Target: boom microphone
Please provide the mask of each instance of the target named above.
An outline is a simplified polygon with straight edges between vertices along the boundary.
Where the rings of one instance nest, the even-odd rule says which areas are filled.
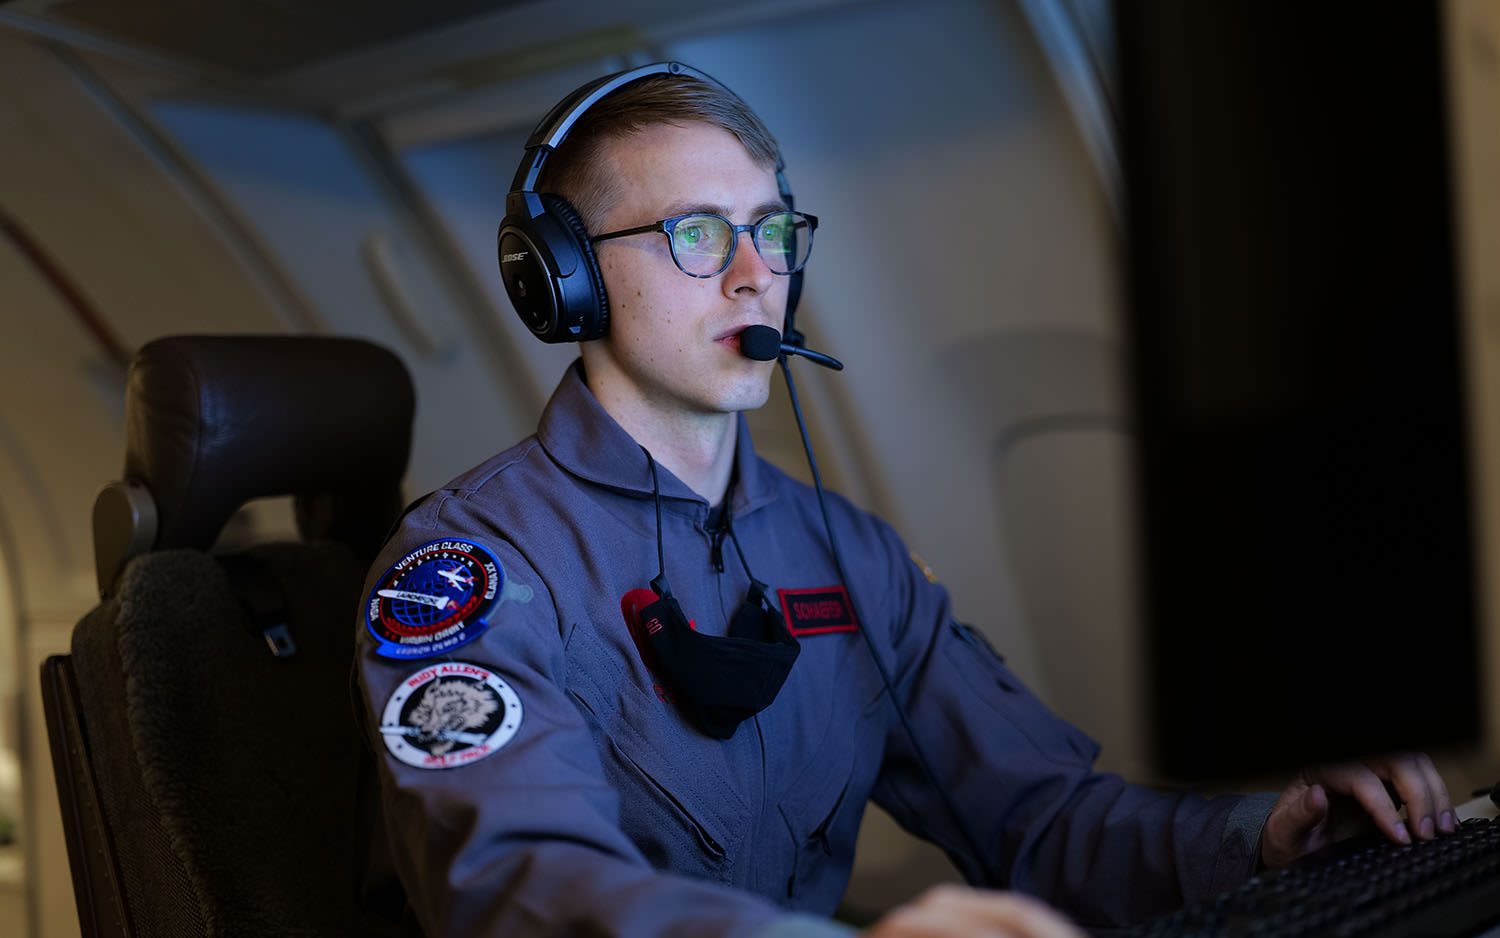
[[[764,325],[753,325],[746,328],[739,336],[739,349],[743,356],[756,361],[770,361],[776,359],[780,353],[781,337],[780,333],[772,327]]]
[[[780,355],[791,354],[804,356],[816,363],[835,370],[842,370],[844,366],[839,360],[819,352],[806,349],[799,343],[795,344],[783,342],[781,334],[772,327],[764,325],[753,325],[746,328],[740,335],[740,351],[743,356],[756,361],[772,361]]]

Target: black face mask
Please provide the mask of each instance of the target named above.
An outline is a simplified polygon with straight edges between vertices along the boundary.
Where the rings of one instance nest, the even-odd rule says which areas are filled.
[[[654,460],[647,451],[656,502],[659,575],[650,584],[659,599],[639,610],[640,629],[651,649],[652,667],[692,723],[702,732],[717,739],[730,739],[742,721],[763,710],[775,699],[799,653],[800,646],[765,597],[766,586],[751,575],[731,527],[729,534],[750,579],[749,591],[731,619],[728,635],[720,638],[693,630],[666,582],[660,517],[661,505]]]

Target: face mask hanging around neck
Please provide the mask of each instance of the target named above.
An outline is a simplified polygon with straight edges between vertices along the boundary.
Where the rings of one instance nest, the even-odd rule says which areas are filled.
[[[708,636],[693,629],[666,583],[660,514],[660,497],[654,460],[643,447],[650,465],[657,515],[657,542],[660,573],[651,583],[658,599],[639,610],[638,621],[649,651],[650,666],[697,729],[716,739],[730,739],[741,723],[770,705],[780,691],[801,648],[766,598],[766,586],[751,575],[747,595],[732,616],[727,636]]]

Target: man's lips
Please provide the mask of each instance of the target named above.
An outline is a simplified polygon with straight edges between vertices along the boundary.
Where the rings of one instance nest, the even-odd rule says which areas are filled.
[[[746,327],[740,326],[722,333],[716,337],[715,342],[725,346],[736,352],[740,351],[740,337]]]

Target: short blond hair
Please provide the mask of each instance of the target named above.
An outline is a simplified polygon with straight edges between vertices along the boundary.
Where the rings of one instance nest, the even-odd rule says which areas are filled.
[[[767,127],[742,98],[723,86],[690,76],[661,74],[634,81],[604,97],[581,115],[543,168],[536,191],[560,194],[573,206],[589,232],[596,232],[605,215],[621,199],[620,181],[614,177],[602,156],[606,144],[659,124],[709,123],[735,135],[755,163],[774,170],[780,163],[779,147]]]

